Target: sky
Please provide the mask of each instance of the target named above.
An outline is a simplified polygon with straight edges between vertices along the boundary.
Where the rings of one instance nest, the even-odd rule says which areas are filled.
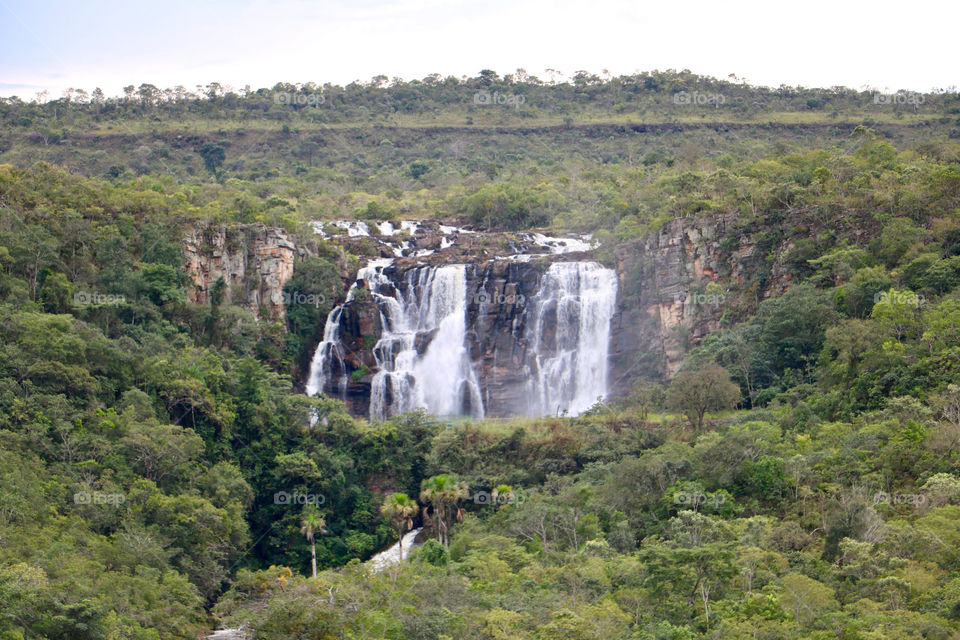
[[[124,86],[148,83],[164,88],[182,85],[189,89],[215,81],[236,88],[270,87],[279,82],[347,83],[380,75],[414,80],[430,74],[474,76],[482,69],[492,69],[503,75],[521,68],[545,81],[551,68],[569,77],[578,70],[617,75],[653,70],[682,69],[725,79],[732,74],[754,85],[824,87],[842,85],[857,89],[929,91],[960,87],[956,29],[960,19],[960,0],[869,1],[851,0],[764,1],[638,0],[160,0],[0,0],[0,96],[16,95],[27,101],[45,89],[55,99],[67,88],[102,89],[108,95],[120,95]]]

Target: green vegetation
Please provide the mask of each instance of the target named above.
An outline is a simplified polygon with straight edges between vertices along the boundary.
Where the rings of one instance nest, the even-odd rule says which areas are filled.
[[[264,639],[843,638],[960,638],[960,155],[957,95],[927,95],[921,104],[877,104],[869,94],[846,90],[762,89],[672,73],[554,85],[482,73],[478,79],[322,87],[324,102],[274,101],[274,94],[313,95],[317,87],[288,87],[236,96],[213,85],[202,99],[141,86],[123,99],[0,104],[0,417],[0,639],[192,638],[216,625],[246,625]],[[311,219],[396,220],[434,217],[503,231],[536,228],[593,232],[608,256],[638,253],[648,237],[674,222],[725,221],[715,244],[727,262],[701,295],[725,299],[716,332],[685,343],[684,365],[672,380],[638,380],[632,393],[575,418],[440,424],[417,412],[375,424],[350,416],[339,401],[295,393],[325,318],[359,260],[331,243],[318,242],[314,256],[298,261],[285,291],[325,302],[291,306],[283,319],[228,303],[224,282],[212,284],[208,304],[194,303],[181,249],[184,232],[218,224],[233,234],[258,221],[311,239]],[[375,573],[360,562],[423,523],[429,539],[406,562]],[[519,108],[474,103],[477,91],[526,96]],[[678,91],[725,95],[723,104],[675,104]],[[621,295],[631,301],[637,285],[627,273]],[[743,261],[743,238],[749,239],[754,261]]]
[[[406,494],[401,492],[396,492],[386,497],[380,511],[392,524],[396,533],[400,552],[402,557],[403,552],[402,539],[405,533],[413,528],[413,518],[419,514],[419,505]]]

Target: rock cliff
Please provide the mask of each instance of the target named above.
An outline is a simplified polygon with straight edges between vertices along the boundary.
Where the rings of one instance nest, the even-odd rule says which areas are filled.
[[[779,245],[770,255],[759,251],[756,240],[746,235],[729,237],[736,215],[722,215],[708,219],[675,219],[660,230],[615,251],[617,272],[620,279],[618,314],[614,317],[610,349],[611,367],[611,394],[625,394],[638,377],[667,378],[679,369],[686,350],[720,327],[724,314],[733,313],[739,307],[755,305],[758,300],[781,294],[789,285],[790,279],[783,262],[784,255],[793,245]]]
[[[503,258],[518,251],[531,253],[531,247],[505,234],[464,233],[445,240],[434,225],[424,225],[419,235],[410,237],[407,250],[382,272],[393,282],[403,282],[406,271],[427,265],[466,264],[467,292],[466,329],[469,357],[479,380],[487,415],[508,415],[519,412],[529,393],[524,365],[531,355],[525,307],[536,296],[547,267],[555,261],[597,260],[615,269],[618,280],[617,306],[611,324],[609,351],[609,391],[612,396],[627,394],[638,378],[663,379],[678,370],[685,352],[709,333],[719,328],[724,315],[781,293],[790,283],[782,258],[790,245],[760,248],[756,240],[745,233],[732,238],[736,215],[722,215],[704,219],[678,219],[631,243],[609,250]],[[221,276],[226,284],[225,301],[245,307],[257,316],[284,317],[283,285],[291,278],[298,258],[312,251],[303,242],[279,229],[250,225],[230,228],[222,226],[190,231],[184,239],[185,268],[192,282],[190,297],[196,303],[208,303],[212,286]],[[370,296],[361,293],[343,307],[339,324],[343,358],[336,373],[341,383],[328,385],[327,393],[342,396],[353,413],[367,416],[377,361],[373,349],[383,333],[380,312]],[[370,256],[372,238],[343,235],[323,239],[354,251],[363,245]],[[416,348],[425,348],[432,338],[426,333]],[[354,275],[345,273],[344,295]],[[373,253],[387,255],[383,245]]]
[[[244,307],[257,317],[264,315],[280,319],[285,313],[283,287],[293,274],[295,258],[304,251],[283,230],[257,224],[229,227],[222,225],[189,230],[184,237],[184,267],[193,285],[188,287],[188,297],[193,303],[209,303],[211,288],[222,277],[225,284],[224,302]]]

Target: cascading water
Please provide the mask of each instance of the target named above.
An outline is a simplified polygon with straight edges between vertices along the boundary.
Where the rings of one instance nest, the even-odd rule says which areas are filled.
[[[608,349],[611,319],[615,310],[617,287],[615,271],[592,262],[561,262],[552,264],[542,278],[539,292],[528,327],[533,362],[531,366],[528,413],[532,415],[559,414],[577,415],[588,409],[607,393],[608,375]]]
[[[376,554],[367,561],[368,565],[375,571],[379,571],[387,567],[400,563],[408,557],[413,548],[416,537],[422,530],[422,528],[416,528],[403,535],[402,539],[387,549]]]
[[[399,300],[389,296],[378,296],[384,333],[373,349],[379,371],[375,374],[371,383],[370,418],[376,420],[422,407],[436,415],[468,414],[475,418],[483,418],[483,407],[478,382],[469,357],[466,342],[466,270],[464,265],[450,265],[439,267],[420,267],[407,272],[404,284],[399,291]],[[418,344],[422,339],[433,335],[425,350]]]
[[[348,377],[340,340],[340,320],[344,305],[337,305],[327,316],[322,340],[315,351],[311,362],[310,373],[305,389],[307,395],[312,396],[325,390],[329,383],[335,379],[338,396],[343,399],[347,390]],[[371,261],[357,272],[357,282],[364,281],[370,290],[389,281],[382,274],[383,269],[392,263],[392,259],[378,259]],[[345,304],[353,300],[357,285],[355,281],[348,292]]]
[[[318,345],[311,362],[310,374],[305,387],[307,396],[312,396],[324,390],[328,381],[337,378],[338,397],[343,398],[346,392],[347,382],[346,368],[341,350],[339,324],[343,309],[342,305],[336,307],[327,315],[322,342]]]
[[[469,281],[466,265],[418,266],[406,270],[400,279],[388,272],[392,259],[374,260],[358,272],[357,282],[364,282],[378,308],[381,332],[371,355],[376,364],[370,384],[369,415],[372,421],[420,408],[434,415],[466,415],[482,419],[486,407],[502,396],[491,396],[491,389],[501,389],[494,378],[484,379],[477,375],[469,350],[478,336],[468,337],[468,329],[485,335],[491,327],[474,325],[477,317],[488,317],[490,295],[479,298],[477,306],[467,306],[468,292],[488,292],[488,279]],[[608,348],[617,293],[616,273],[594,262],[556,262],[539,277],[539,287],[511,321],[510,342],[524,345],[525,359],[515,364],[520,386],[527,385],[517,401],[499,405],[497,415],[516,412],[531,415],[580,414],[608,393]],[[349,372],[341,339],[341,321],[358,285],[354,283],[345,303],[329,313],[322,338],[312,362],[306,393],[327,392],[347,400]],[[512,356],[493,347],[483,371],[502,371]]]

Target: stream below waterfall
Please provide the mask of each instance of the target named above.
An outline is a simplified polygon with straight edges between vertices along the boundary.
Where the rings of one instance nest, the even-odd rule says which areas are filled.
[[[398,563],[406,559],[414,546],[414,540],[423,528],[416,528],[404,534],[400,542],[396,543],[387,549],[378,553],[372,557],[366,562],[376,571]]]

